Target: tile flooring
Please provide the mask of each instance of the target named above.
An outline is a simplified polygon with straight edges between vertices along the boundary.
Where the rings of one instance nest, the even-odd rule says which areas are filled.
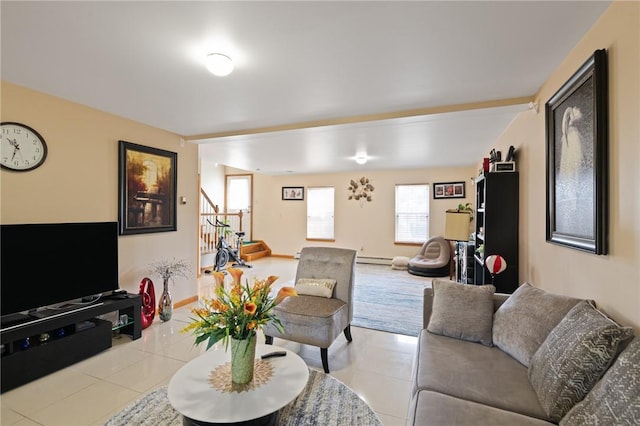
[[[189,306],[176,309],[170,322],[161,323],[157,318],[151,326],[143,331],[142,337],[134,342],[127,335],[114,338],[114,347],[91,358],[0,395],[1,425],[89,426],[102,424],[114,414],[149,391],[168,383],[173,374],[183,365],[204,351],[204,346],[194,349],[192,336],[179,332],[189,320]],[[349,345],[342,334],[329,349],[329,363],[332,376],[342,381],[366,401],[379,416],[385,426],[401,426],[405,424],[410,392],[410,375],[417,338],[361,328],[352,327],[353,342]],[[264,258],[252,262],[253,268],[246,268],[243,277],[252,280],[253,275],[263,279],[268,275],[279,275],[278,284],[294,279],[297,260],[276,258]],[[306,361],[310,368],[322,371],[319,349],[275,338],[274,344],[296,352]],[[213,277],[204,274],[198,283],[199,295],[210,296],[213,285]],[[217,345],[213,350],[223,350]],[[259,342],[264,341],[259,335]]]

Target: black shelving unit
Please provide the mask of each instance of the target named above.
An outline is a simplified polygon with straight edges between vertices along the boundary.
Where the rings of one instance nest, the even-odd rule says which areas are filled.
[[[474,283],[479,285],[486,284],[494,284],[498,293],[512,293],[517,289],[519,282],[518,257],[519,233],[519,176],[517,172],[490,172],[476,178],[475,255]],[[484,265],[484,259],[493,254],[501,255],[507,263],[507,269],[493,278]]]
[[[3,324],[0,336],[2,346],[1,365],[1,385],[0,392],[4,392],[61,369],[94,355],[110,347],[112,343],[112,323],[96,317],[116,310],[130,318],[127,324],[117,326],[120,332],[131,336],[133,340],[141,338],[141,296],[136,294],[127,294],[103,299],[92,305],[84,306],[72,311],[59,313],[43,311],[39,314],[39,318],[32,318],[23,323],[11,325]]]

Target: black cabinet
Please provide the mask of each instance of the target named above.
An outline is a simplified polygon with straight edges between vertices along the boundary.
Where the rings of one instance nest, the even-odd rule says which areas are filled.
[[[111,298],[106,298],[96,304],[84,306],[68,312],[54,312],[40,311],[37,318],[15,325],[2,324],[0,335],[2,347],[1,366],[1,392],[7,391],[85,359],[111,347],[112,323],[95,317],[111,312],[118,311],[129,318],[129,322],[117,327],[121,332],[130,335],[134,340],[141,337],[141,297],[137,293]]]
[[[517,172],[491,172],[476,178],[475,254],[474,283],[479,285],[486,284],[494,284],[498,293],[513,293],[519,285],[518,257],[519,235],[519,177]],[[494,254],[502,256],[507,264],[506,270],[492,278],[483,261],[489,256]]]

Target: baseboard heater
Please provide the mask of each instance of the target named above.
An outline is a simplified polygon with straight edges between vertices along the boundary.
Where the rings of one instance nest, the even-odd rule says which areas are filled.
[[[387,265],[391,265],[393,259],[389,258],[381,257],[358,256],[357,255],[356,259],[356,263],[363,264],[368,264]]]
[[[390,266],[392,262],[392,258],[378,257],[360,256],[356,256],[356,263],[363,264],[369,264],[386,265]],[[300,252],[296,252],[293,259],[300,259]]]

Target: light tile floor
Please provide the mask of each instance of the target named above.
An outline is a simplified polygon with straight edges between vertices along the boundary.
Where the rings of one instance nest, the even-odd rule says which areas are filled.
[[[194,348],[192,336],[179,332],[189,320],[190,312],[187,306],[175,310],[171,320],[163,323],[156,319],[150,327],[144,330],[141,338],[135,341],[126,336],[115,338],[113,347],[91,358],[0,395],[1,425],[91,426],[101,425],[114,414],[149,391],[168,383],[173,374],[187,362],[204,352],[204,346]],[[349,344],[342,334],[329,349],[329,363],[331,375],[343,382],[367,402],[378,415],[385,426],[404,426],[410,395],[410,376],[417,338],[362,328],[352,327],[353,342]],[[269,275],[278,275],[280,284],[294,279],[297,260],[277,258],[265,258],[251,262],[252,268],[245,268],[243,277],[252,280],[253,276],[264,278]],[[320,349],[275,338],[274,344],[296,352],[306,361],[310,368],[322,371]],[[204,274],[198,283],[199,296],[210,296],[213,286],[213,277]],[[210,350],[223,350],[218,345]]]

